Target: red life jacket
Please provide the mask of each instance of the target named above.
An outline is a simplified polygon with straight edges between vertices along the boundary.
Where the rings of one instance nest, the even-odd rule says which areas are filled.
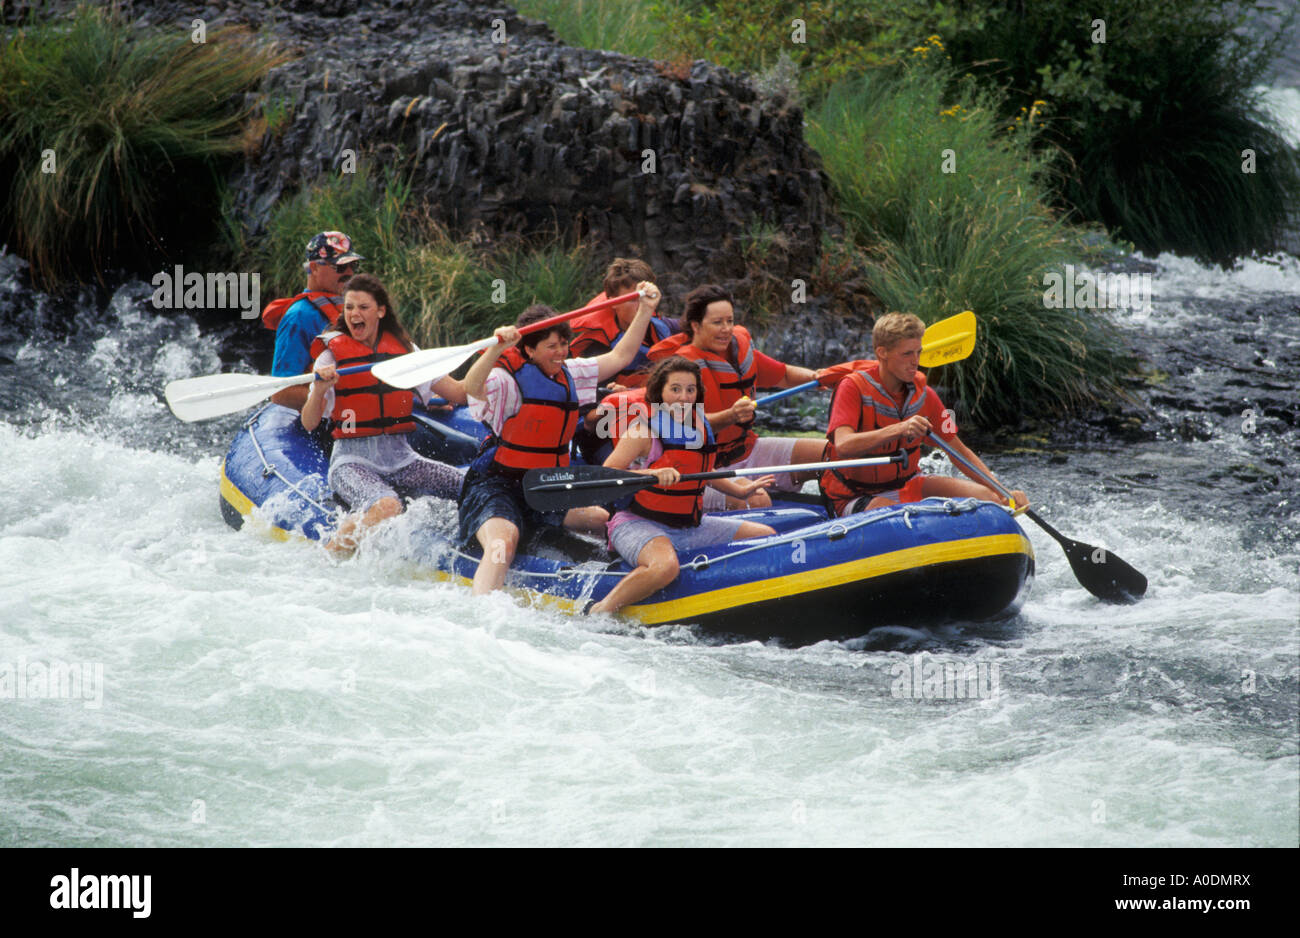
[[[703,428],[688,428],[672,418],[667,410],[656,408],[650,422],[651,432],[663,448],[663,453],[649,468],[675,468],[682,474],[706,472],[713,470],[717,446],[713,432],[706,420],[696,420]],[[699,526],[702,515],[702,496],[706,481],[691,480],[664,487],[657,485],[637,490],[628,510],[646,518],[673,527]]]
[[[335,438],[355,437],[407,433],[415,430],[415,424],[411,419],[413,395],[410,390],[395,389],[376,380],[369,371],[340,376],[334,386],[335,399],[331,417],[333,424],[331,432]],[[406,354],[409,350],[389,332],[384,331],[375,350],[342,332],[325,333],[317,339],[334,355],[338,369],[380,361]]]
[[[571,356],[576,357],[588,357],[594,354],[602,354],[605,349],[612,350],[626,331],[619,326],[614,310],[609,308],[579,317],[572,321],[574,336],[571,345]],[[611,380],[629,387],[643,386],[648,377],[649,364],[648,349],[655,343],[670,337],[675,330],[668,322],[656,316],[652,316],[644,338],[632,362]],[[589,306],[606,299],[603,292],[588,302]]]
[[[685,333],[680,333],[658,343],[649,350],[649,357],[653,362],[676,354],[698,362],[701,367],[702,392],[698,398],[708,412],[726,410],[743,396],[753,396],[757,377],[757,365],[750,335],[746,328],[735,325],[730,346],[725,356],[695,347]],[[716,430],[717,466],[723,467],[744,459],[751,452],[757,437],[751,428],[752,420]]]
[[[579,405],[573,378],[566,365],[556,378],[549,377],[515,346],[501,354],[495,367],[503,368],[517,384],[522,399],[519,411],[505,420],[499,432],[485,440],[479,456],[472,465],[480,471],[491,471],[513,478],[521,478],[528,469],[569,466],[569,446],[579,421]]]
[[[908,457],[906,465],[894,464],[825,470],[818,481],[822,492],[838,514],[847,502],[860,496],[872,496],[901,487],[918,472],[922,438],[914,438],[911,444],[900,441],[887,443],[866,452],[864,456],[891,455],[901,445]],[[844,378],[860,396],[861,408],[855,433],[872,431],[900,423],[920,412],[926,397],[927,378],[918,370],[901,406],[880,382],[880,362],[873,360],[861,363],[864,367]],[[831,461],[842,458],[837,454],[832,433],[828,430],[829,443],[824,460]]]
[[[291,306],[300,299],[307,299],[325,316],[329,323],[335,323],[343,312],[342,297],[322,291],[307,291],[292,297],[273,300],[263,309],[262,318],[264,326],[272,331],[276,330],[280,321]]]

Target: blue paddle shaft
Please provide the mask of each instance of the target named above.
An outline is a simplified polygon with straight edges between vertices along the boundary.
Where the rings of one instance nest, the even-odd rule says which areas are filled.
[[[804,391],[818,387],[820,381],[812,380],[758,399],[754,402],[756,407],[761,406],[795,395]]]

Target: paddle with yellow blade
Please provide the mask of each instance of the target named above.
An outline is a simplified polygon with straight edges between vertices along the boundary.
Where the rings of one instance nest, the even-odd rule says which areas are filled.
[[[922,367],[935,367],[964,359],[970,355],[974,348],[976,335],[976,320],[974,312],[968,310],[927,327],[924,333],[920,361]],[[819,378],[758,399],[754,402],[755,406],[762,406],[817,387],[831,387],[866,364],[862,359],[833,366],[822,370]]]
[[[314,371],[299,375],[276,377],[239,373],[226,373],[176,380],[166,386],[165,397],[173,413],[182,420],[192,422],[234,413],[255,405],[279,390],[315,381]],[[369,369],[381,381],[398,388],[409,388],[441,377],[451,372],[471,354],[497,344],[497,338],[493,337],[465,345],[416,351],[372,365],[366,364],[338,370],[340,376]],[[520,330],[524,333],[541,330],[584,314],[612,307],[639,297],[639,292],[632,292],[534,323]]]

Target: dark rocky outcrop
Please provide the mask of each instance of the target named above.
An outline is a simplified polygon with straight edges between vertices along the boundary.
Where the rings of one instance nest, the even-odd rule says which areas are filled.
[[[365,159],[414,161],[413,195],[454,231],[492,238],[505,234],[559,231],[580,234],[606,255],[631,254],[647,258],[670,290],[678,293],[708,279],[745,287],[747,236],[760,229],[779,237],[786,248],[768,259],[764,275],[780,282],[811,278],[827,219],[827,183],[816,154],[803,141],[800,108],[759,97],[749,80],[703,61],[672,66],[614,53],[571,48],[556,40],[549,28],[494,2],[406,0],[380,5],[344,0],[285,0],[276,4],[236,1],[201,9],[164,3],[140,11],[140,21],[151,25],[238,22],[271,33],[301,57],[269,75],[262,93],[292,103],[293,119],[279,134],[268,134],[236,180],[237,205],[256,231],[278,199],[326,173],[338,172],[346,149]]]

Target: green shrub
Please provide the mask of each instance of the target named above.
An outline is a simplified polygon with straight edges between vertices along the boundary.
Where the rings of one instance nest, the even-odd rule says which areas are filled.
[[[968,417],[983,425],[1005,420],[1023,412],[1043,414],[1066,410],[1103,393],[1113,393],[1119,362],[1112,330],[1102,315],[1084,310],[1044,308],[1044,273],[1079,257],[1070,235],[1044,206],[1044,160],[1032,150],[1033,127],[1027,120],[1009,130],[999,114],[1000,98],[969,80],[955,83],[947,70],[917,65],[895,76],[879,71],[836,85],[810,117],[809,140],[820,153],[851,235],[871,260],[867,284],[887,309],[917,313],[928,324],[970,308],[976,312],[981,331],[972,357],[936,374]],[[944,172],[946,158],[955,172]]]
[[[1174,251],[1225,264],[1238,254],[1273,248],[1286,221],[1287,208],[1300,201],[1300,163],[1252,92],[1290,30],[1278,29],[1266,41],[1252,40],[1244,25],[1250,6],[1219,0],[1100,0],[1083,10],[1072,0],[1039,0],[1031,4],[999,0],[976,0],[977,28],[958,18],[948,46],[955,62],[1010,86],[1009,111],[1043,100],[1047,104],[1053,142],[1062,149],[1060,197],[1086,219],[1099,221],[1146,252]],[[1254,150],[1255,173],[1243,172],[1244,150]]]
[[[142,31],[117,14],[82,5],[69,20],[24,26],[5,35],[0,52],[0,159],[6,207],[0,238],[14,241],[44,285],[69,276],[99,275],[107,265],[142,269],[206,243],[217,231],[220,171],[241,146],[240,128],[246,112],[233,103],[284,58],[234,29],[215,30],[203,44],[192,43],[188,30]]]
[[[802,94],[814,103],[840,79],[860,74],[864,69],[896,63],[905,51],[929,35],[951,26],[953,14],[944,6],[916,0],[897,0],[888,4],[845,3],[840,0],[705,0],[661,2],[650,4],[664,23],[665,46],[674,54],[706,59],[736,70],[762,73],[770,83],[781,72],[783,55],[797,66]]]

